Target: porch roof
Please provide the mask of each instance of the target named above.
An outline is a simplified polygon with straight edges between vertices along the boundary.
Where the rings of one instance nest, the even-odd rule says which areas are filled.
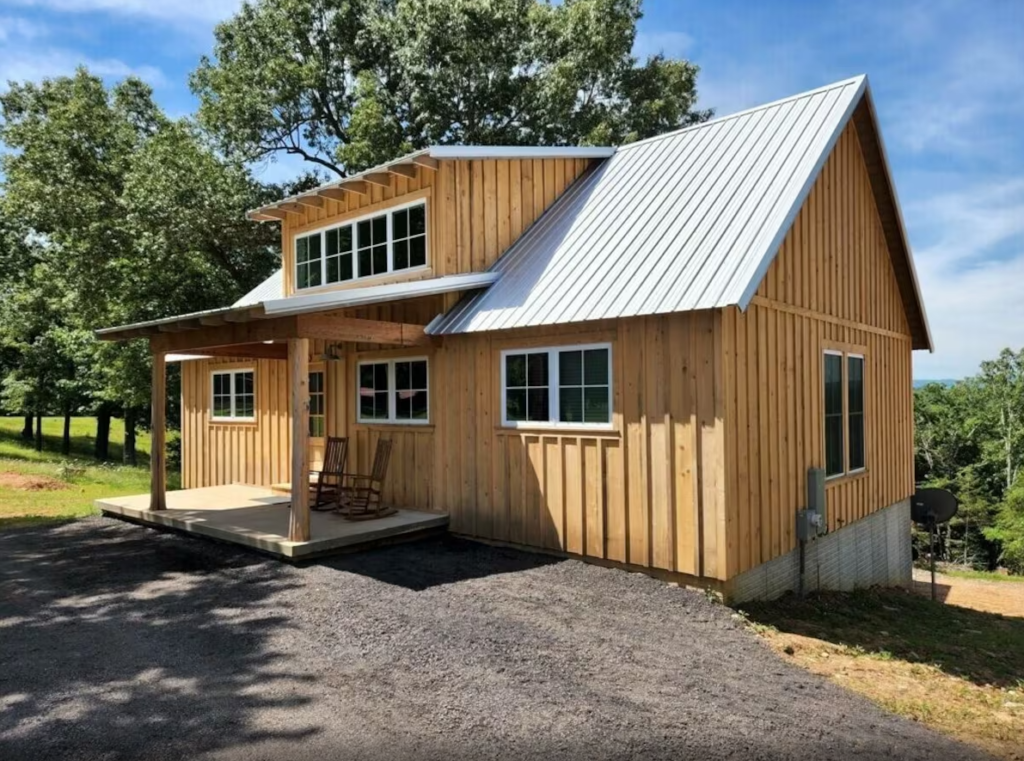
[[[413,298],[485,288],[497,281],[500,275],[494,272],[484,272],[452,275],[413,281],[326,291],[238,304],[220,309],[207,310],[97,330],[96,335],[100,340],[119,341],[162,334],[196,330],[205,327],[332,311],[340,309]]]

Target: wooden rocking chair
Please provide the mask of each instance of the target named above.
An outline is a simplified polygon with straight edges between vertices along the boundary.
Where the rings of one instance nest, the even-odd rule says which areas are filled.
[[[339,507],[342,488],[345,475],[344,471],[347,457],[348,439],[343,437],[327,437],[323,463],[319,471],[313,471],[317,476],[314,499],[310,509],[320,511],[333,510]],[[311,486],[310,491],[315,491]]]
[[[367,475],[353,474],[345,474],[341,495],[341,502],[338,511],[349,520],[365,520],[383,517],[398,512],[393,508],[384,506],[381,501],[381,495],[391,453],[392,443],[391,439],[378,439],[371,474]]]

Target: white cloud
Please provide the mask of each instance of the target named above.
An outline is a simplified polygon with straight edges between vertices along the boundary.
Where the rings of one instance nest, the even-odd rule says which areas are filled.
[[[1020,285],[1024,280],[1024,179],[1002,180],[983,181],[959,191],[924,199],[908,207],[915,220],[914,227],[930,232],[931,243],[916,251],[915,258],[936,347],[935,355],[915,356],[915,376],[921,378],[961,377],[975,373],[981,361],[992,358],[1004,347],[1018,349],[1024,346],[1024,303]]]
[[[65,13],[102,13],[110,15],[148,18],[177,25],[199,23],[207,26],[227,18],[236,12],[241,5],[241,0],[36,0],[6,0],[11,4],[26,7],[40,8]]]
[[[120,60],[112,58],[92,58],[62,49],[24,49],[7,49],[0,61],[0,83],[11,81],[38,81],[44,78],[73,74],[77,66],[85,66],[91,73],[105,78],[122,79],[130,75],[137,76],[156,88],[167,85],[167,79],[159,68],[152,66],[132,66]]]
[[[32,40],[46,35],[49,30],[43,25],[24,18],[0,16],[0,43],[15,39]]]

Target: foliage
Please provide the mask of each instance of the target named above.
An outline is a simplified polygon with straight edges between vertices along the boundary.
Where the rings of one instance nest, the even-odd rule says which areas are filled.
[[[1016,573],[1024,573],[1024,480],[1020,477],[1024,452],[1024,350],[1014,352],[1005,348],[995,360],[983,362],[978,376],[947,385],[934,383],[915,390],[915,455],[918,480],[926,484],[952,490],[961,502],[957,518],[940,529],[940,557],[986,570],[1001,563]],[[926,545],[926,536],[920,536],[920,546]]]
[[[632,54],[642,0],[566,0],[560,4],[535,0],[262,0],[245,4],[235,16],[217,27],[214,56],[203,58],[190,83],[201,102],[199,122],[216,137],[227,154],[253,161],[288,153],[342,176],[431,144],[537,145],[614,144],[647,137],[709,118],[711,111],[695,111],[697,66],[657,54],[640,63]]]

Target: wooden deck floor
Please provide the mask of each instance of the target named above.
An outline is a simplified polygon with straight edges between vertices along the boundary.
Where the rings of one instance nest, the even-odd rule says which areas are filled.
[[[313,512],[311,516],[311,540],[306,542],[288,542],[289,497],[263,487],[231,485],[167,492],[167,511],[150,512],[148,494],[97,500],[96,506],[105,513],[144,524],[161,526],[243,545],[289,560],[298,560],[357,549],[386,540],[448,526],[448,515],[400,509],[397,514],[375,520],[354,522],[332,513]]]

